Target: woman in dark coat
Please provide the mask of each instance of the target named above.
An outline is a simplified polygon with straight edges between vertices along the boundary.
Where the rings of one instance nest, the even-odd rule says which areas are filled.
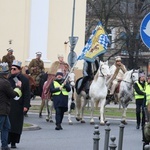
[[[14,77],[17,77],[22,83],[21,92],[22,90],[22,97],[17,101],[11,101],[11,110],[9,116],[10,121],[11,125],[11,129],[9,133],[8,141],[9,145],[11,142],[11,148],[16,148],[16,143],[19,143],[22,131],[24,118],[24,112],[25,112],[29,109],[30,105],[30,93],[29,80],[22,74],[21,73],[21,62],[14,60],[11,69],[11,75],[8,79],[14,89],[15,85],[16,86],[14,79]]]
[[[51,83],[50,87],[50,91],[52,95],[52,99],[53,101],[56,114],[55,115],[56,122],[56,126],[55,130],[61,130],[63,129],[61,125],[64,115],[64,114],[68,109],[68,91],[69,93],[71,89],[69,83],[64,83],[63,74],[62,72],[57,72],[56,75],[56,79]]]

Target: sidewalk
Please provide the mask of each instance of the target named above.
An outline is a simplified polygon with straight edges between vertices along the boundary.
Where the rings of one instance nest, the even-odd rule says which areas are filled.
[[[31,100],[31,105],[41,105],[41,98],[39,97],[37,97],[33,100]],[[106,105],[106,108],[119,108],[119,104],[116,105],[112,103],[108,104],[110,105]],[[135,109],[136,108],[135,103],[136,102],[130,102],[130,103],[127,108],[131,108]],[[89,104],[90,104],[90,103],[89,102]]]

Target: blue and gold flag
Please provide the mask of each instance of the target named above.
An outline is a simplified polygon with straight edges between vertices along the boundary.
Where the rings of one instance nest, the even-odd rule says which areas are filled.
[[[92,62],[94,62],[95,58],[100,55],[106,52],[108,44],[110,43],[108,36],[102,26],[101,22],[99,22],[96,28],[94,29],[96,30],[93,30],[92,34],[86,44],[82,51],[82,53],[78,56],[77,60],[81,60],[82,59]]]

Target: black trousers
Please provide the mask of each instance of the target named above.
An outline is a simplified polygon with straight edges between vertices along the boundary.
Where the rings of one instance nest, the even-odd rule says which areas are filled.
[[[145,118],[144,105],[143,106],[144,102],[144,99],[136,99],[136,117],[137,125],[141,126],[139,125],[144,126],[145,124]],[[141,113],[142,111],[142,115],[141,117]],[[141,118],[142,118],[142,119],[141,120]]]
[[[55,117],[56,123],[56,125],[61,125],[64,115],[64,114],[67,110],[67,108],[65,107],[59,107],[55,108],[56,113]]]

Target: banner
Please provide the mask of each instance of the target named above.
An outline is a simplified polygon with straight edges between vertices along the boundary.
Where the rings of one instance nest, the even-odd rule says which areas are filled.
[[[109,43],[110,43],[108,36],[102,26],[101,22],[99,22],[95,29],[96,30],[93,30],[92,34],[88,40],[85,46],[82,51],[82,53],[78,56],[77,60],[82,60],[82,59],[86,60],[90,62],[94,62],[95,58],[100,55],[106,52],[108,44]]]

